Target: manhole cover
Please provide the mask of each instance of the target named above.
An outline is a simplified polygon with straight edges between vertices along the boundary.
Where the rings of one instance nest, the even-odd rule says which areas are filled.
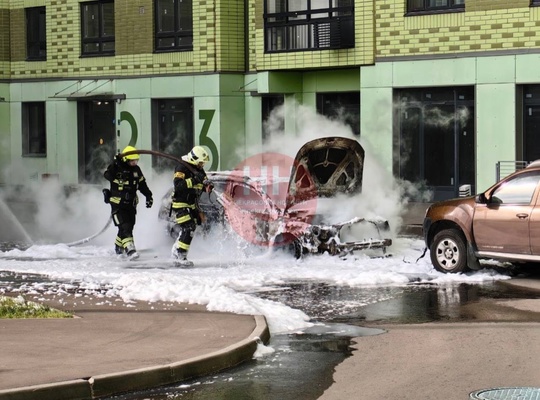
[[[540,388],[524,387],[512,387],[508,388],[496,388],[479,390],[474,392],[470,394],[470,398],[475,400],[479,399],[486,400],[540,400]]]

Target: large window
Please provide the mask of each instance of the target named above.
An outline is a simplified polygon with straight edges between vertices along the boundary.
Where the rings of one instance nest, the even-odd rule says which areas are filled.
[[[407,12],[425,12],[448,11],[460,11],[464,10],[465,6],[465,0],[408,0]]]
[[[354,0],[265,0],[264,20],[265,24],[265,52],[302,51],[350,48],[354,47]]]
[[[156,51],[191,51],[193,48],[193,27],[192,0],[155,0],[155,47]]]
[[[475,164],[475,86],[465,86],[463,87],[444,87],[395,89],[396,122],[393,141],[395,160],[394,168],[397,176],[414,184],[407,196],[415,201],[435,201],[458,197],[460,186],[471,185],[472,194],[475,192],[476,169]],[[433,196],[428,200],[427,196],[430,191]]]
[[[46,137],[45,102],[26,102],[22,104],[22,152],[23,156],[46,156]]]
[[[178,98],[176,99],[161,99],[152,101],[152,148],[163,153],[172,154],[178,157],[188,153],[194,145],[194,127],[193,98]],[[158,171],[174,169],[175,163],[168,159],[160,157],[152,157],[152,167]]]
[[[26,19],[26,38],[27,60],[30,61],[46,60],[46,7],[33,7],[25,9]]]
[[[81,3],[82,55],[98,56],[107,55],[114,55],[115,49],[115,27],[114,4],[113,0],[98,0],[100,1],[86,2]]]

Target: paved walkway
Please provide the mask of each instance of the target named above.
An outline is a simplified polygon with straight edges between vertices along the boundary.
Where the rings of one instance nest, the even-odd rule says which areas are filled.
[[[377,324],[377,328],[385,329],[387,333],[379,335],[359,338],[355,340],[353,355],[337,366],[333,376],[334,382],[318,400],[368,399],[373,400],[399,399],[404,400],[435,399],[456,400],[467,400],[473,392],[498,388],[526,388],[534,390],[534,394],[525,397],[519,396],[507,397],[500,394],[497,398],[492,391],[489,399],[536,399],[540,390],[540,371],[539,367],[540,347],[540,277],[529,279],[512,279],[502,283],[526,289],[531,295],[529,299],[502,299],[489,302],[486,307],[475,307],[476,313],[471,322],[455,323],[433,323],[401,325]],[[491,322],[479,322],[487,318]]]
[[[101,305],[97,299],[95,303],[75,308],[76,319],[34,319],[0,320],[0,400],[64,400],[89,399],[121,392],[159,386],[213,373],[251,359],[260,341],[266,342],[270,339],[265,317],[208,312],[201,305],[175,304],[139,304],[129,307],[122,305],[114,307]],[[54,307],[73,310],[72,305],[62,307],[58,300],[51,299],[44,301]]]

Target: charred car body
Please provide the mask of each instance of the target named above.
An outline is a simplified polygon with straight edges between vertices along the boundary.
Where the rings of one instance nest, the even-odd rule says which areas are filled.
[[[390,238],[382,238],[381,235],[389,230],[388,222],[381,218],[373,219],[355,218],[339,223],[326,223],[324,216],[317,214],[315,203],[322,198],[328,199],[340,194],[355,194],[361,192],[364,156],[364,150],[356,140],[339,137],[328,137],[307,142],[298,152],[290,169],[290,176],[282,182],[269,181],[265,179],[258,179],[245,175],[243,171],[217,172],[207,172],[208,177],[215,187],[211,194],[203,193],[198,206],[206,216],[206,221],[203,225],[203,229],[210,229],[215,224],[227,224],[247,240],[260,245],[285,248],[299,258],[307,254],[328,253],[332,255],[344,255],[352,253],[356,250],[373,249],[382,249],[383,253],[392,242]],[[370,224],[375,228],[378,238],[342,242],[342,231],[360,223]],[[173,220],[169,216],[171,190],[163,198],[159,214],[160,218],[167,221],[168,231],[172,233]],[[284,194],[278,199],[270,195],[276,183],[285,186]]]
[[[423,224],[423,230],[426,247],[429,249],[432,263],[437,270],[447,273],[455,273],[482,268],[479,260],[486,259],[514,262],[540,262],[540,161],[536,161],[527,167],[508,176],[478,195],[449,200],[435,203],[427,209]]]

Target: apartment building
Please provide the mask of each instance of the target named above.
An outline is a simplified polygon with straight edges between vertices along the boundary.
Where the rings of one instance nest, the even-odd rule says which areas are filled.
[[[434,200],[458,196],[461,185],[470,184],[473,192],[484,189],[496,180],[496,166],[503,162],[530,161],[540,158],[540,137],[537,133],[540,103],[540,0],[72,0],[0,0],[0,185],[21,184],[54,176],[69,185],[100,183],[102,171],[114,154],[126,145],[180,155],[196,144],[206,146],[212,155],[210,169],[231,169],[256,149],[262,149],[268,134],[264,123],[277,106],[285,108],[284,135],[295,135],[295,109],[300,104],[330,118],[340,118],[394,176],[425,187]],[[151,164],[156,171],[171,167],[167,160],[152,157]]]

